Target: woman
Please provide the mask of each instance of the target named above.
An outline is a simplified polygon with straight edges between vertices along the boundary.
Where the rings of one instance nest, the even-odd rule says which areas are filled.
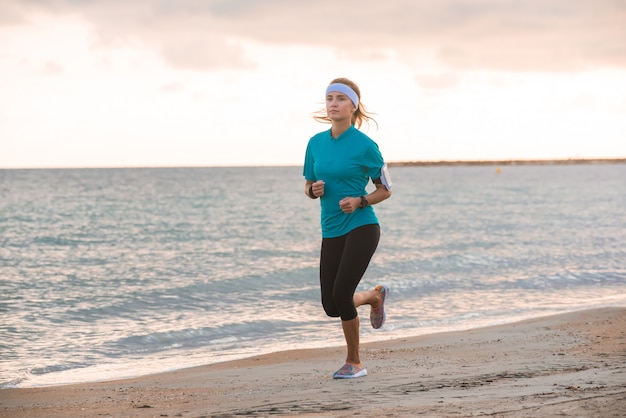
[[[391,197],[391,184],[386,166],[376,143],[358,129],[364,122],[375,121],[360,102],[360,90],[354,82],[344,78],[332,80],[326,91],[326,108],[314,116],[316,120],[331,124],[331,128],[312,137],[309,141],[306,151],[303,173],[305,180],[304,192],[311,199],[320,198],[322,238],[320,261],[320,279],[322,306],[329,317],[341,317],[343,331],[347,346],[346,363],[332,376],[336,379],[354,378],[368,375],[359,357],[359,320],[356,308],[362,305],[371,305],[370,321],[374,329],[382,327],[386,317],[384,303],[390,290],[382,284],[371,290],[354,293],[377,247],[380,235],[378,220],[371,206]],[[366,187],[371,177],[376,188],[372,193],[367,194]]]

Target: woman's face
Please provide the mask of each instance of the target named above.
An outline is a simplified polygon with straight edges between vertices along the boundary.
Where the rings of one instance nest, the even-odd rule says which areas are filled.
[[[333,122],[352,118],[352,114],[357,110],[351,100],[345,94],[338,92],[329,92],[326,98],[326,111],[329,119]]]

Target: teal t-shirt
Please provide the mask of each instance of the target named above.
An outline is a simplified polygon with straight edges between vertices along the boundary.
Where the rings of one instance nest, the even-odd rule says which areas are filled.
[[[368,206],[363,209],[358,209],[349,215],[342,211],[339,205],[340,200],[346,197],[359,197],[367,194],[366,187],[370,178],[375,179],[380,178],[384,161],[376,143],[365,134],[352,126],[337,138],[332,138],[330,129],[314,136],[310,139],[306,150],[303,173],[306,180],[315,182],[322,179],[325,183],[325,194],[320,198],[322,238],[332,238],[344,235],[357,227],[369,224],[378,224],[378,220],[372,207]]]

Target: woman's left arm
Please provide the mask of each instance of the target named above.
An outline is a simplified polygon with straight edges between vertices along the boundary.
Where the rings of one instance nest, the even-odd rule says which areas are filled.
[[[387,199],[391,196],[392,192],[386,188],[386,186],[381,183],[374,182],[376,190],[364,196],[356,197],[346,197],[339,202],[341,208],[344,213],[351,213],[361,208],[379,203]]]
[[[386,186],[381,183],[374,182],[377,189],[365,196],[368,205],[373,205],[381,202],[387,199],[392,196],[392,191],[387,189]]]

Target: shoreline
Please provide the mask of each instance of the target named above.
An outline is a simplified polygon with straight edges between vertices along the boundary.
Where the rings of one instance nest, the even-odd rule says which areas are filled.
[[[363,378],[337,382],[330,376],[342,363],[345,347],[284,351],[237,360],[128,379],[66,385],[0,389],[0,417],[9,417],[150,416],[321,416],[328,417],[393,415],[398,416],[470,416],[479,414],[516,417],[561,415],[566,416],[616,416],[626,409],[626,331],[622,325],[626,322],[626,308],[611,307],[579,311],[525,320],[520,322],[461,331],[454,331],[376,342],[362,343],[362,357],[370,375]]]
[[[151,376],[167,373],[173,373],[199,367],[206,367],[237,362],[268,355],[277,355],[284,352],[321,350],[326,349],[339,349],[346,346],[340,330],[338,330],[336,342],[321,344],[320,342],[302,345],[296,348],[278,347],[274,350],[267,350],[258,349],[256,353],[229,356],[218,360],[212,359],[186,364],[180,364],[155,371],[147,370],[135,373],[128,373],[126,367],[115,365],[91,366],[106,371],[105,375],[96,378],[97,370],[82,378],[59,378],[48,380],[40,380],[22,386],[23,381],[15,385],[0,386],[0,394],[6,389],[27,389],[96,384],[117,381],[147,378]],[[488,322],[450,326],[431,327],[416,333],[412,332],[404,334],[374,334],[360,333],[361,347],[371,344],[377,344],[416,338],[423,338],[443,334],[468,332],[500,326],[505,326],[532,320],[578,312],[597,309],[621,307],[621,305],[610,304],[576,308],[571,310],[536,313],[532,315],[523,315],[503,320],[497,320]],[[362,308],[359,315],[369,314],[368,309]],[[124,370],[122,374],[118,372]]]

